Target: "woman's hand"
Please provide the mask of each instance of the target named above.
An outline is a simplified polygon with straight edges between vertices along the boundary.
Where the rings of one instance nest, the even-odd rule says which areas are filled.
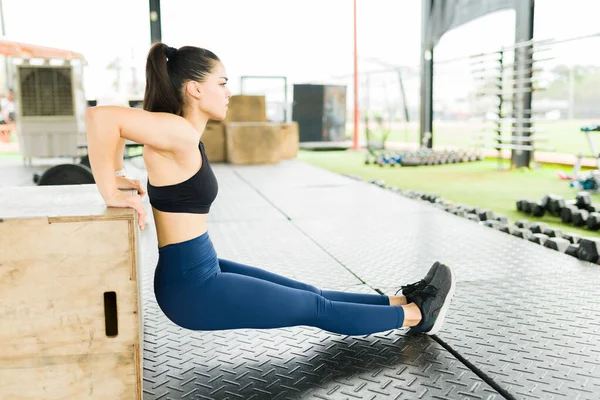
[[[141,199],[141,195],[137,194],[131,194],[123,192],[118,190],[107,198],[105,200],[106,206],[109,207],[132,208],[137,211],[138,215],[138,222],[139,228],[143,230],[145,226],[146,222],[146,216],[147,214]]]
[[[120,189],[130,189],[137,190],[138,194],[142,197],[145,193],[145,192],[139,180],[133,180],[122,176],[116,178],[117,183],[117,187]]]

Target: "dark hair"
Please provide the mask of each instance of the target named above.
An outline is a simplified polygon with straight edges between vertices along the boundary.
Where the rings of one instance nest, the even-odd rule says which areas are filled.
[[[176,49],[161,42],[156,42],[152,46],[148,54],[146,68],[146,85],[143,103],[143,110],[158,112],[166,112],[181,115],[184,103],[183,88],[186,83],[191,80],[200,82],[210,73],[219,58],[209,50],[192,46],[186,46]]]

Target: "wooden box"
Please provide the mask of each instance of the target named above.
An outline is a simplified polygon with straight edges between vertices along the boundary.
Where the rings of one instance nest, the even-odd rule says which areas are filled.
[[[226,157],[225,150],[226,152],[225,137],[225,126],[222,122],[209,121],[202,135],[201,140],[203,142],[209,162],[222,162],[226,161]]]
[[[291,122],[289,123],[281,123],[281,159],[288,159],[295,158],[297,155],[299,147],[299,137],[298,122]]]
[[[278,163],[281,158],[281,123],[266,123],[238,122],[226,124],[226,152],[228,162],[232,164],[269,164]]]
[[[0,187],[0,333],[0,398],[28,400],[63,399],[142,399],[142,373],[143,331],[139,265],[137,216],[132,209],[106,207],[95,185]]]
[[[230,98],[227,113],[224,122],[267,122],[266,111],[266,99],[264,95],[236,95],[231,97]]]

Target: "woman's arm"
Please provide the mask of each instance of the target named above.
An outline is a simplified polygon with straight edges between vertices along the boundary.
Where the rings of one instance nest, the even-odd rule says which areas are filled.
[[[114,106],[100,106],[87,109],[87,131],[88,153],[93,174],[97,185],[102,196],[105,200],[118,191],[115,176],[115,168],[122,165],[124,140],[130,140],[143,145],[147,145],[161,151],[176,153],[188,148],[199,140],[199,134],[188,121],[176,115],[165,113],[153,113],[138,109]]]
[[[153,113],[138,109],[112,106],[89,107],[86,114],[87,142],[89,159],[96,185],[107,206],[120,207],[132,207],[138,211],[140,228],[144,227],[146,214],[140,196],[127,194],[119,191],[115,170],[116,157],[118,152],[122,162],[123,153],[121,147],[122,140],[130,140],[143,145],[147,145],[162,151],[170,152],[177,154],[199,140],[199,133],[183,118],[172,114],[164,113]]]

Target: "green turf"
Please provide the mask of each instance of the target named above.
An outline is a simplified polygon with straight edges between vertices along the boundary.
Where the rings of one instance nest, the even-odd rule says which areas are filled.
[[[402,189],[412,189],[434,194],[457,203],[462,203],[477,207],[488,208],[497,213],[504,214],[513,222],[520,219],[545,222],[564,231],[586,236],[600,237],[600,232],[591,231],[564,224],[557,217],[547,216],[538,218],[518,212],[516,208],[516,200],[522,197],[537,200],[550,193],[564,196],[566,200],[575,198],[577,190],[570,187],[568,181],[559,181],[555,170],[565,167],[545,166],[532,170],[497,171],[497,160],[489,160],[470,163],[412,167],[381,167],[374,165],[364,165],[364,153],[360,151],[319,152],[301,151],[298,158],[308,163],[334,172],[353,175],[366,180],[375,179],[382,179],[389,185],[393,185]],[[593,195],[593,203],[600,203],[600,195]]]

